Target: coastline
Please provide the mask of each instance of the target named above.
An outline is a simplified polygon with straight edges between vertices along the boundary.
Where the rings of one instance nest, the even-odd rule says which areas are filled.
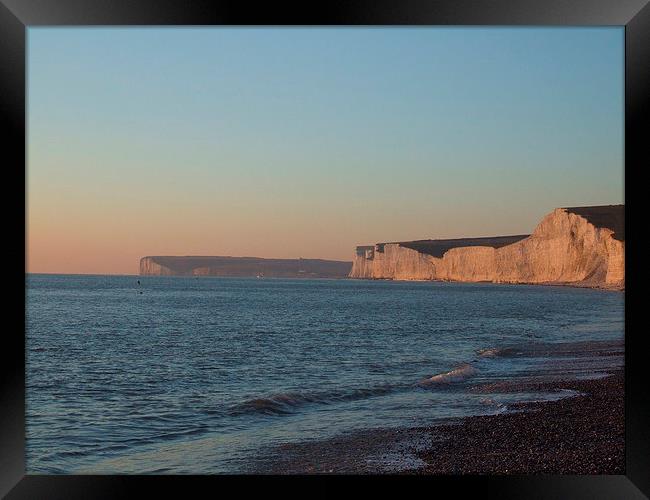
[[[266,276],[262,279],[272,280],[277,279],[318,280],[327,280],[332,281],[341,280],[364,281],[379,281],[404,283],[417,282],[449,283],[472,284],[515,285],[580,288],[584,289],[625,292],[625,286],[603,285],[586,284],[579,282],[539,282],[535,283],[521,282],[466,281],[445,280],[437,279],[405,279],[383,278],[363,278],[344,276],[346,277],[286,277]],[[153,278],[185,278],[204,279],[208,278],[251,279],[260,279],[250,275],[242,276],[192,275],[157,275],[123,274],[79,273],[59,273],[25,272],[26,278],[30,276],[55,276],[104,277]]]
[[[414,282],[454,283],[471,284],[515,285],[541,286],[552,287],[565,287],[586,289],[610,291],[616,291],[625,292],[625,286],[601,284],[592,284],[581,282],[516,282],[494,281],[466,281],[454,280],[432,279],[416,279],[373,278],[347,277],[348,280],[401,282],[405,283]]]
[[[356,247],[350,276],[360,278],[429,279],[469,282],[560,284],[568,283],[590,287],[623,288],[625,280],[625,256],[624,205],[605,205],[599,206],[557,208],[543,217],[531,234],[522,235],[384,242]]]
[[[450,419],[438,425],[392,429],[377,429],[357,432],[322,441],[312,441],[281,445],[262,458],[254,473],[287,474],[583,474],[624,474],[624,389],[623,370],[618,369],[601,378],[584,380],[562,380],[539,382],[498,382],[498,392],[551,391],[576,391],[580,394],[553,401],[514,403],[508,405],[508,412],[497,414]],[[489,392],[495,390],[495,384],[473,386],[472,392]]]

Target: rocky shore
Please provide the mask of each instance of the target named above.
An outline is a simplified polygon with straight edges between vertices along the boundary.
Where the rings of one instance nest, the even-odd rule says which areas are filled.
[[[379,429],[340,436],[334,439],[283,445],[257,463],[255,472],[277,474],[454,474],[624,474],[624,381],[622,369],[606,377],[592,380],[565,380],[542,382],[499,383],[498,392],[560,391],[565,390],[579,391],[580,395],[552,401],[508,404],[508,412],[496,415],[476,416],[448,421],[436,426],[398,429]],[[477,386],[471,389],[478,392],[492,392],[496,387],[492,386]]]

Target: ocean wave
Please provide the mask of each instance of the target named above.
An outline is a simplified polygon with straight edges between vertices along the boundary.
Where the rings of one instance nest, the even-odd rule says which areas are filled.
[[[517,353],[517,349],[506,347],[508,348],[489,348],[479,349],[477,352],[478,356],[482,358],[503,357],[513,355]]]
[[[308,404],[333,404],[339,402],[359,400],[404,390],[410,390],[414,387],[432,386],[449,384],[463,381],[477,373],[477,368],[470,363],[465,363],[453,369],[431,376],[416,383],[396,384],[386,384],[363,388],[317,392],[284,392],[266,396],[251,398],[231,406],[227,413],[232,416],[248,414],[285,415],[294,413],[301,407]],[[477,351],[479,358],[488,358],[509,355],[517,351],[512,348],[488,348]]]
[[[390,384],[386,384],[373,387],[352,389],[345,391],[334,391],[314,393],[286,392],[269,396],[249,399],[230,407],[229,415],[238,415],[259,413],[269,415],[284,415],[294,413],[298,408],[307,404],[332,404],[337,402],[352,401],[387,394],[396,391],[405,386]]]
[[[282,393],[266,397],[256,398],[244,401],[231,407],[230,415],[235,415],[251,413],[259,413],[277,415],[292,413],[294,408],[302,404],[310,402],[310,398],[298,393]]]
[[[573,358],[580,358],[594,356],[620,356],[624,351],[624,344],[617,340],[613,341],[605,340],[591,340],[589,341],[576,341],[548,342],[538,341],[520,344],[512,346],[498,348],[494,347],[483,348],[476,351],[477,358],[474,361],[486,358],[534,357]]]
[[[417,384],[421,386],[426,386],[440,384],[445,384],[462,381],[470,377],[478,370],[469,363],[466,363],[450,371],[437,374],[422,380]]]

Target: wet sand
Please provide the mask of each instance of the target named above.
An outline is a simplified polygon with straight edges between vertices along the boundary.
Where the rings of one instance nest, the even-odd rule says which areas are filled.
[[[283,445],[262,456],[252,472],[278,474],[546,474],[624,474],[624,390],[622,369],[606,377],[593,380],[566,380],[562,381],[502,383],[473,387],[472,391],[483,392],[558,391],[565,389],[579,391],[581,395],[548,402],[515,403],[508,405],[508,412],[496,415],[476,416],[450,420],[436,426],[400,429],[380,429],[344,435],[328,440]]]

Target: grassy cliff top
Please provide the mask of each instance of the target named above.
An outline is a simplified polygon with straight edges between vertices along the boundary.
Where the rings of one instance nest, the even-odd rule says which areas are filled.
[[[587,219],[593,225],[600,228],[607,228],[615,232],[613,237],[620,241],[625,241],[624,210],[626,205],[606,205],[602,206],[570,207],[564,209],[570,213],[573,213]]]
[[[520,241],[530,235],[511,235],[509,236],[481,237],[477,238],[441,239],[437,239],[421,240],[405,242],[398,242],[400,246],[412,249],[425,254],[440,258],[450,249],[461,247],[484,246],[499,248]]]

